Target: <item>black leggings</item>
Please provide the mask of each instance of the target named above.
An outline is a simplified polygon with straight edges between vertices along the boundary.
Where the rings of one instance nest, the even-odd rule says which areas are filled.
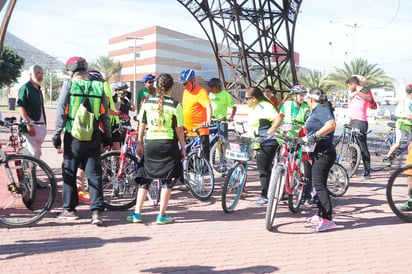
[[[367,140],[368,122],[366,121],[354,120],[350,120],[350,126],[360,129],[360,133],[355,133],[355,138],[360,148],[365,171],[370,172],[370,155],[367,144]]]
[[[336,158],[336,152],[334,151],[324,153],[318,153],[310,156],[313,160],[312,165],[312,183],[316,190],[319,200],[318,206],[319,210],[319,216],[328,220],[332,220],[332,206],[328,190],[327,189],[327,180],[329,172]]]
[[[259,173],[259,177],[261,185],[261,195],[263,198],[267,198],[267,195],[270,177],[271,175],[272,163],[276,152],[277,146],[265,146],[258,149],[256,155],[256,159],[257,169]]]

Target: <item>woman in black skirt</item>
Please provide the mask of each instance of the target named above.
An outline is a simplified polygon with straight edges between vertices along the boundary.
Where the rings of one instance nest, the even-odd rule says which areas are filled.
[[[139,114],[139,121],[140,119],[138,154],[143,155],[144,163],[143,168],[139,169],[139,177],[143,178],[137,197],[136,209],[127,217],[127,221],[137,223],[142,222],[141,215],[141,209],[145,200],[150,183],[154,179],[159,179],[162,184],[162,188],[160,200],[160,211],[157,217],[157,224],[164,224],[172,223],[173,219],[166,214],[167,206],[171,195],[172,185],[172,178],[178,177],[181,172],[181,159],[185,157],[185,149],[179,150],[179,143],[181,148],[185,147],[183,124],[184,124],[182,108],[180,103],[171,98],[173,83],[173,78],[168,74],[161,74],[158,78],[156,97],[149,97],[143,104]]]

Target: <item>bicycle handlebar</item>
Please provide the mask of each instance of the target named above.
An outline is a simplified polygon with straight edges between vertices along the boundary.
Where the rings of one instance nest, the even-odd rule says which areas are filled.
[[[36,122],[32,121],[28,122],[23,120],[24,121],[18,122],[14,122],[14,120],[16,120],[14,116],[13,118],[12,116],[11,119],[7,118],[3,119],[5,120],[0,120],[0,126],[6,127],[15,126],[20,126],[27,125],[31,126],[44,124],[44,122]],[[13,122],[11,122],[12,120]]]

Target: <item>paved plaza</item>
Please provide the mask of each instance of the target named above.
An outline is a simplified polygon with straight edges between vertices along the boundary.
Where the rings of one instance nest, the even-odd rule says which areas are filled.
[[[288,212],[287,205],[281,203],[275,229],[270,232],[265,229],[265,207],[254,206],[250,203],[259,197],[259,184],[255,164],[251,162],[247,185],[248,197],[240,202],[232,214],[224,213],[221,206],[221,191],[224,179],[217,179],[215,192],[209,200],[204,202],[194,199],[188,191],[173,190],[168,212],[175,220],[174,224],[160,226],[155,223],[158,208],[146,202],[142,213],[143,223],[133,224],[125,222],[129,211],[104,212],[104,226],[97,227],[90,224],[91,214],[87,205],[78,206],[80,219],[73,221],[65,221],[55,218],[62,206],[61,195],[62,183],[61,170],[62,154],[57,154],[50,141],[55,117],[54,109],[47,109],[49,134],[45,143],[42,157],[53,169],[58,180],[59,192],[54,208],[42,221],[30,228],[12,229],[0,228],[0,273],[215,273],[381,273],[409,273],[412,266],[410,255],[412,251],[412,224],[403,222],[393,214],[386,202],[385,189],[391,170],[387,169],[379,172],[372,173],[372,180],[363,180],[359,175],[351,178],[349,190],[342,198],[333,198],[334,216],[337,229],[317,234],[312,227],[306,225],[305,219],[317,211],[308,205],[295,214]],[[18,113],[11,111],[3,111],[3,117]]]

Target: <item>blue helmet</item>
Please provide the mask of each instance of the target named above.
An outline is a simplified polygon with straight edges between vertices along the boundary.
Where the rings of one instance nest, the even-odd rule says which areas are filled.
[[[195,73],[193,69],[187,69],[183,70],[180,74],[180,75],[179,79],[180,83],[184,83],[189,81],[193,79],[194,79],[195,75]]]

